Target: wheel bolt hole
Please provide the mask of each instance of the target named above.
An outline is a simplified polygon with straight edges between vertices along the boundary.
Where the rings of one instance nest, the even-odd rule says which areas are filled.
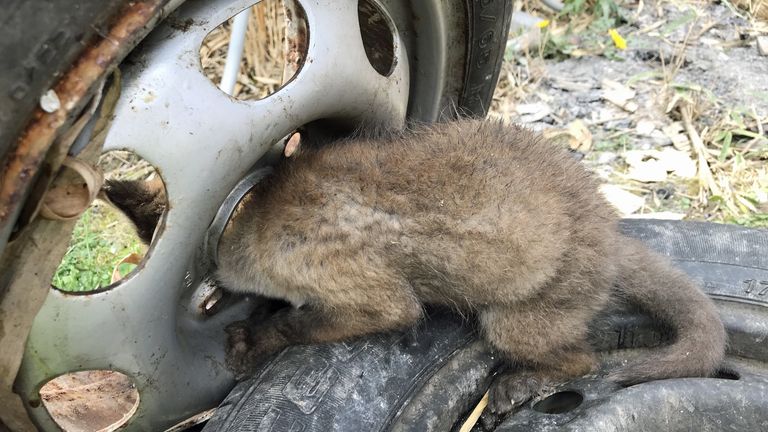
[[[205,38],[200,48],[200,59],[204,75],[223,91],[238,100],[256,100],[265,98],[275,93],[284,85],[292,79],[301,68],[307,56],[309,31],[304,11],[297,0],[263,0],[213,29]],[[241,42],[242,33],[238,33],[238,24],[245,23],[247,18],[245,34]],[[239,65],[235,62],[240,58]]]
[[[39,394],[43,405],[56,424],[64,431],[90,431],[115,430],[129,421],[138,409],[139,403],[139,393],[133,381],[127,376],[119,372],[108,370],[92,370],[68,373],[57,377],[49,381],[40,389]]]
[[[574,410],[582,404],[584,397],[578,392],[569,390],[557,392],[534,404],[533,408],[535,411],[547,414],[560,414]]]
[[[396,64],[395,59],[394,30],[392,26],[384,12],[371,0],[360,0],[358,3],[358,15],[360,31],[363,44],[366,55],[372,67],[382,76],[389,76]]]
[[[740,380],[740,374],[732,370],[728,369],[720,369],[715,372],[712,376],[712,378],[730,380]]]
[[[92,293],[112,288],[143,267],[143,261],[148,252],[150,242],[159,235],[157,229],[167,204],[164,182],[155,168],[140,156],[130,151],[116,150],[102,154],[97,165],[104,174],[106,181],[96,198],[78,219],[71,237],[68,250],[54,274],[52,285],[59,290],[75,293]]]

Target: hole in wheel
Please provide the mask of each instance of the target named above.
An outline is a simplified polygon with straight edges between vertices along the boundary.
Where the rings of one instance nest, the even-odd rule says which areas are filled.
[[[308,42],[308,30],[305,14],[297,0],[263,0],[231,18],[210,32],[205,38],[200,49],[201,66],[205,75],[224,92],[240,100],[253,100],[262,99],[276,92],[293,78],[300,69],[306,57]],[[242,28],[247,29],[242,37]]]
[[[715,372],[712,376],[712,378],[730,380],[738,380],[741,378],[739,373],[735,371],[728,369],[720,369]]]
[[[108,370],[91,370],[64,374],[47,382],[40,390],[39,394],[43,405],[56,424],[63,430],[68,432],[105,431],[114,431],[128,422],[139,407],[139,393],[131,379],[122,373]]]
[[[366,55],[372,67],[382,76],[389,76],[394,68],[395,64],[394,43],[394,36],[393,27],[386,15],[377,5],[373,0],[360,0],[358,3],[358,17],[362,41]]]
[[[539,412],[549,414],[559,414],[571,411],[580,406],[583,401],[583,397],[579,392],[573,391],[562,391],[553,394],[533,405],[533,409]]]
[[[152,239],[159,220],[167,204],[165,197],[165,186],[157,170],[145,160],[131,151],[112,151],[104,154],[99,158],[98,167],[104,172],[105,186],[99,194],[77,221],[67,251],[55,273],[52,282],[53,288],[72,293],[91,293],[109,289],[139,269],[149,249],[147,245]],[[129,189],[124,194],[113,195],[114,188],[109,187],[113,182],[134,181],[142,187],[138,190]]]

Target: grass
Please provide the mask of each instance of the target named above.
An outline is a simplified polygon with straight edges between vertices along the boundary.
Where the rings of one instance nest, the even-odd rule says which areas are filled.
[[[103,201],[97,199],[83,214],[76,223],[67,252],[54,275],[52,285],[64,291],[71,292],[91,291],[110,284],[113,272],[117,266],[121,275],[127,275],[136,265],[126,263],[120,264],[125,257],[131,254],[144,255],[147,248],[139,239],[132,224],[122,213]],[[125,151],[112,151],[101,156],[98,164],[108,179],[145,179],[156,174],[153,167],[135,154]]]
[[[116,210],[104,203],[96,202],[81,217],[76,224],[68,250],[53,278],[53,285],[62,290],[70,292],[88,291],[109,285],[114,268],[123,258],[133,253],[143,255],[147,249],[136,236],[130,223]],[[119,270],[124,275],[131,271],[135,265],[123,264]]]

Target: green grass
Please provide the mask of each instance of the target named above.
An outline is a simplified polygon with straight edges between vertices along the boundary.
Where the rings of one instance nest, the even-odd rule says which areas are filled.
[[[86,211],[78,221],[73,232],[68,250],[54,276],[52,284],[62,290],[72,292],[88,291],[109,285],[112,273],[116,265],[126,256],[132,253],[144,255],[146,248],[140,241],[130,223],[118,211],[98,201]],[[136,266],[129,264],[122,264],[119,272],[124,275]]]
[[[557,14],[556,19],[567,26],[567,30],[563,33],[554,34],[547,31],[544,35],[544,41],[542,56],[546,59],[564,60],[577,50],[593,51],[609,58],[619,61],[623,60],[616,48],[610,43],[607,34],[609,29],[617,28],[628,21],[625,11],[620,7],[619,3],[613,0],[571,0],[566,2],[563,10]],[[578,24],[588,20],[588,24],[585,29]]]
[[[768,213],[756,213],[733,218],[729,218],[724,221],[727,223],[732,223],[748,227],[755,228],[768,228]]]

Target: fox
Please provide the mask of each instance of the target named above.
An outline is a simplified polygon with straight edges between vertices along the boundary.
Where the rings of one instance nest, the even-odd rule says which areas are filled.
[[[268,357],[290,345],[332,343],[370,334],[408,328],[423,318],[425,305],[444,305],[473,318],[483,338],[514,368],[497,375],[488,393],[491,413],[506,414],[553,387],[594,372],[600,362],[588,339],[588,327],[598,313],[618,301],[631,303],[673,329],[673,341],[609,372],[609,379],[625,385],[666,378],[710,376],[725,357],[726,333],[714,304],[686,274],[636,240],[617,231],[619,217],[598,191],[599,181],[565,149],[522,127],[492,120],[464,119],[428,125],[412,125],[404,129],[363,131],[341,138],[292,136],[274,170],[245,195],[221,235],[214,278],[228,290],[284,300],[293,305],[263,319],[238,321],[227,327],[227,364],[238,377],[245,377]],[[105,196],[132,219],[143,241],[149,243],[165,204],[163,185],[137,181],[108,181]]]

